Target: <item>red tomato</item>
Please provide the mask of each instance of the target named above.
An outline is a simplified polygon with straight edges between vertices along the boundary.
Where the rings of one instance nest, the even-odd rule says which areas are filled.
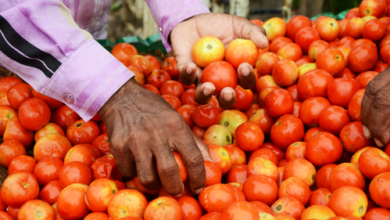
[[[236,201],[236,197],[235,193],[231,190],[231,188],[226,185],[222,184],[215,184],[204,189],[199,195],[199,202],[202,207],[208,212],[215,212],[213,211],[222,212],[231,202]]]
[[[291,60],[283,59],[281,60],[276,62],[272,72],[272,76],[275,82],[276,83],[281,86],[286,87],[294,84],[298,78],[298,68],[294,62]]]
[[[33,98],[32,91],[32,87],[27,84],[23,83],[18,83],[20,84],[16,84],[10,88],[7,94],[7,97],[9,102],[11,106],[17,110],[24,101],[30,98]]]
[[[22,103],[18,111],[20,122],[27,130],[33,131],[37,131],[40,129],[50,121],[51,114],[50,109],[46,103],[40,99],[36,98],[30,98]]]
[[[57,202],[59,196],[63,188],[58,180],[53,180],[44,186],[41,191],[39,197],[39,199],[44,201],[50,204]]]
[[[227,182],[230,183],[240,183],[244,184],[246,180],[248,175],[247,174],[247,165],[243,164],[241,164],[233,167],[229,172],[227,176]]]
[[[319,121],[319,126],[325,131],[327,131],[333,134],[338,136],[342,128],[351,121],[349,116],[347,110],[341,107],[336,105],[326,107],[320,114]]]
[[[25,171],[20,171],[10,175],[4,180],[1,191],[2,195],[1,196],[5,204],[9,206],[16,207],[20,207],[26,202],[38,198],[39,192],[39,186],[37,181],[33,174]]]
[[[94,151],[89,147],[85,145],[76,145],[71,149],[70,149],[64,159],[64,164],[67,164],[74,161],[79,161],[85,163],[89,168],[96,159],[94,155]]]
[[[285,159],[285,152],[277,147],[271,143],[264,143],[261,148],[265,148],[270,149],[275,153],[278,158],[279,161],[283,159]]]
[[[380,73],[373,71],[367,71],[360,74],[356,77],[356,81],[360,86],[362,88],[366,88],[369,82],[376,77]]]
[[[35,142],[36,142],[40,139],[48,135],[49,134],[58,134],[64,136],[65,136],[65,134],[61,127],[56,124],[52,123],[48,123],[41,129],[35,133],[34,138]]]
[[[0,93],[4,93],[7,94],[11,87],[17,84],[23,83],[24,82],[20,79],[16,77],[12,76],[5,76],[7,77],[2,77],[0,80]]]
[[[114,46],[111,52],[111,54],[126,66],[127,66],[130,64],[130,60],[134,55],[138,55],[138,51],[137,50],[133,45],[126,43],[119,43],[115,46]]]
[[[260,157],[270,160],[272,162],[277,166],[278,166],[279,162],[279,160],[274,151],[268,148],[267,148],[261,147],[263,148],[258,149],[252,153],[249,159],[249,161],[254,159]]]
[[[181,96],[181,101],[183,105],[190,104],[196,106],[200,105],[195,101],[195,89],[189,89],[185,91],[184,91],[182,95]]]
[[[282,59],[287,59],[292,61],[296,61],[300,59],[301,58],[303,54],[302,50],[298,44],[294,43],[289,43],[278,50],[277,55]]]
[[[30,219],[33,216],[40,217],[44,217],[47,219],[54,219],[55,215],[55,214],[51,206],[46,202],[39,200],[31,200],[27,202],[20,208],[20,209],[18,213],[18,218],[16,218],[22,220],[26,219]]]
[[[170,75],[172,79],[178,79],[179,77],[179,71],[177,69],[177,65],[176,61],[174,57],[169,57],[165,59],[162,64],[162,68],[161,69],[166,71]]]
[[[319,127],[313,127],[309,129],[308,129],[305,134],[304,141],[306,142],[321,131],[324,131]]]
[[[24,147],[27,148],[32,144],[34,137],[34,136],[33,132],[29,131],[24,128],[20,122],[18,117],[12,117],[8,122],[5,129],[3,137],[3,141],[11,140],[15,140],[18,141],[23,144]]]
[[[87,215],[89,211],[85,202],[85,197],[87,190],[88,186],[83,184],[76,183],[76,184],[69,185],[69,186],[63,189],[58,198],[57,206],[58,212],[63,218],[68,219],[79,219],[83,218]]]
[[[92,172],[90,168],[86,165],[83,163],[78,161],[74,161],[63,166],[59,172],[58,174],[59,176],[58,178],[60,182],[62,187],[66,187],[72,184],[77,183],[88,185],[92,182]]]
[[[221,218],[221,219],[232,220],[241,220],[244,215],[246,220],[259,220],[259,214],[256,208],[250,203],[246,201],[235,201],[225,208],[222,213]]]
[[[162,95],[162,98],[164,98],[166,102],[167,101],[176,111],[182,104],[181,102],[180,99],[175,96],[171,95]]]
[[[387,32],[388,25],[384,22],[378,19],[374,19],[369,21],[365,24],[365,25],[362,33],[364,38],[369,39],[375,41],[381,40],[386,34]]]
[[[361,119],[361,105],[362,99],[365,93],[365,89],[360,89],[353,95],[351,100],[348,106],[348,112],[351,118],[356,121],[360,121]]]
[[[116,179],[122,179],[122,176],[119,171],[116,165],[114,157],[110,154],[97,159],[91,166],[91,167],[93,174],[93,179],[105,178]]]
[[[273,69],[276,62],[280,60],[278,56],[274,53],[270,52],[265,52],[267,53],[262,54],[256,63],[256,69],[258,74],[263,75],[271,75]]]
[[[161,94],[164,95],[172,95],[176,97],[180,98],[184,91],[184,89],[182,85],[178,82],[173,80],[167,80],[161,85],[160,90]]]
[[[61,135],[57,134],[50,134],[38,140],[34,147],[34,158],[38,161],[39,161],[45,157],[49,157],[58,158],[62,161],[65,157],[67,152],[71,149],[72,145],[71,144],[67,138]]]
[[[157,87],[151,84],[145,84],[144,87],[145,88],[148,90],[157,94],[160,95],[160,92],[157,88]]]
[[[26,155],[26,151],[24,146],[18,141],[14,140],[6,140],[8,141],[4,141],[0,146],[0,153],[1,157],[0,158],[0,163],[2,166],[7,168],[10,164],[13,159],[17,157],[22,155]]]
[[[18,115],[16,111],[10,106],[4,105],[0,105],[0,135],[3,135],[7,124],[14,116],[18,117]]]
[[[362,37],[362,33],[364,26],[366,22],[362,18],[358,17],[354,17],[350,19],[349,20],[345,28],[345,35],[348,36],[358,39]]]
[[[312,193],[309,203],[309,206],[317,205],[326,206],[328,207],[329,205],[329,200],[332,194],[332,192],[327,188],[320,188],[316,190]]]
[[[242,86],[237,85],[235,89],[236,97],[236,102],[233,106],[234,109],[238,109],[239,110],[244,111],[250,108],[253,101],[253,94],[252,90],[248,89],[246,90],[241,87]]]
[[[301,47],[303,52],[306,53],[307,53],[311,44],[312,43],[317,40],[319,40],[321,39],[318,31],[315,29],[309,26],[301,29],[296,33],[295,38],[295,42]]]
[[[43,100],[48,106],[51,110],[54,110],[62,106],[63,104],[63,103],[57,100],[50,97],[44,95],[37,91],[32,88],[32,92],[34,97]]]
[[[272,91],[265,97],[264,103],[264,107],[266,114],[272,117],[277,117],[290,113],[293,109],[294,105],[292,96],[287,90],[281,89],[276,89]]]
[[[312,186],[315,182],[316,170],[313,164],[307,160],[305,159],[299,158],[295,158],[287,163],[284,168],[283,176],[283,180],[285,180],[291,177],[296,177],[303,181],[310,186]]]
[[[352,49],[349,54],[348,59],[348,65],[352,71],[357,72],[362,72],[367,71],[373,69],[373,68],[378,60],[378,55],[374,48],[369,45],[363,44],[352,48]]]
[[[316,62],[317,68],[322,69],[332,74],[333,76],[337,76],[341,74],[344,69],[346,65],[346,61],[345,61],[343,53],[337,49],[327,49],[318,55]]]
[[[89,209],[95,212],[105,212],[107,211],[107,207],[110,200],[114,195],[114,194],[118,192],[118,188],[112,180],[102,178],[100,179],[94,180],[89,186],[86,193],[85,199],[88,209]]]
[[[151,55],[144,55],[144,57],[148,59],[151,63],[152,67],[152,70],[156,69],[160,69],[161,67],[159,62],[157,58]]]
[[[275,200],[277,199],[278,193],[278,187],[274,179],[271,178],[267,176],[261,175],[255,175],[248,177],[248,178],[245,182],[243,188],[243,192],[245,195],[248,201],[259,201],[264,203],[268,205],[272,205]]]
[[[250,122],[246,122],[237,127],[236,131],[234,136],[237,143],[240,148],[245,151],[253,151],[261,147],[264,141],[264,135],[261,129],[257,124]]]
[[[367,140],[364,136],[363,131],[362,124],[360,121],[356,121],[348,124],[344,126],[340,133],[340,139],[342,142],[345,150],[349,152],[354,153],[359,150],[367,146],[371,146],[374,144],[372,139]]]
[[[343,163],[333,168],[333,170],[332,170],[329,178],[330,188],[333,192],[340,188],[344,186],[353,186],[359,188],[363,190],[365,187],[365,179],[362,173],[359,169],[359,167],[353,164],[349,163]]]
[[[207,128],[211,126],[211,125],[218,124],[220,120],[220,112],[219,112],[217,107],[207,104],[209,105],[204,105],[196,107],[195,111],[192,114],[192,118],[195,124],[200,127],[205,128]]]
[[[328,85],[334,78],[330,73],[324,70],[319,69],[315,69],[306,73],[302,76],[300,78],[297,85],[298,92],[299,98],[303,101],[309,98],[314,97],[326,97],[327,95],[327,87]]]
[[[284,197],[291,196],[299,200],[303,205],[307,204],[309,200],[311,195],[309,186],[304,182],[301,180],[295,177],[291,177],[282,182],[279,189],[278,198],[282,198]]]
[[[231,164],[233,168],[235,165],[246,164],[247,162],[246,155],[244,151],[236,145],[234,144],[229,144],[224,146],[225,150],[227,150],[229,154],[231,159]]]
[[[340,78],[338,78],[333,80],[328,84],[327,91],[328,97],[330,102],[335,105],[338,105],[342,107],[347,108],[353,96],[360,88],[360,87],[359,83],[352,79]]]
[[[140,192],[136,190],[132,189],[125,189],[121,190],[114,194],[108,205],[108,213],[111,219],[117,219],[125,217],[130,217],[143,218],[145,210],[147,205],[147,201],[144,195]],[[126,210],[131,210],[130,212]]]
[[[56,180],[58,180],[59,176],[59,173],[61,169],[64,165],[64,163],[61,159],[49,157],[45,157],[40,160],[36,165],[34,171],[34,175],[35,175],[40,186],[44,186],[50,182]],[[50,169],[47,168],[50,167]]]
[[[324,51],[328,49],[329,49],[329,45],[326,41],[320,40],[315,40],[310,46],[308,50],[308,54],[311,61],[316,62],[317,60],[318,55]]]
[[[53,114],[52,113],[51,121],[58,125],[64,130],[66,130],[68,125],[72,124],[73,122],[78,120],[81,119],[79,115],[74,111],[67,106],[68,105],[64,105],[55,110]]]
[[[149,203],[145,210],[144,219],[147,220],[157,220],[162,219],[179,220],[183,219],[184,214],[179,203],[174,199],[169,197],[160,197],[156,199],[155,199]]]
[[[336,162],[337,160],[341,158],[343,151],[343,146],[341,142],[337,137],[332,134],[328,132],[322,131],[308,140],[306,147],[306,158],[314,164],[318,166],[322,166],[328,164]]]
[[[91,144],[95,138],[99,136],[100,134],[100,130],[98,126],[94,121],[90,121],[86,122],[81,119],[74,122],[68,126],[66,133],[66,135],[69,140],[73,145],[80,144]]]
[[[183,118],[189,127],[192,128],[194,127],[194,123],[192,119],[192,114],[195,110],[196,108],[195,106],[190,104],[186,104],[178,108],[177,111]]]
[[[181,208],[183,211],[184,216],[183,220],[199,220],[200,217],[202,217],[202,210],[197,200],[191,197],[187,196],[184,196],[177,200],[177,201],[181,207]]]
[[[22,171],[33,172],[36,164],[36,160],[33,158],[29,156],[23,155],[21,155],[12,159],[8,167],[8,173],[9,175],[14,173],[18,171]]]
[[[234,68],[230,63],[223,61],[219,61],[210,64],[204,69],[201,77],[201,81],[202,83],[209,82],[213,83],[215,87],[215,90],[214,95],[218,96],[222,89],[226,87],[236,88],[238,80],[237,75],[237,74]]]
[[[151,73],[146,79],[146,83],[149,84],[153,84],[151,85],[155,86],[158,90],[164,82],[168,80],[171,80],[171,76],[164,70],[158,69],[154,69]]]
[[[299,113],[300,117],[304,124],[310,127],[315,127],[319,126],[319,118],[322,111],[327,107],[331,105],[329,101],[326,99],[322,97],[312,97],[302,102]]]
[[[287,34],[291,39],[295,39],[296,33],[300,30],[305,27],[310,27],[312,26],[312,22],[311,21],[308,17],[300,15],[297,15],[290,19],[288,23],[287,24]]]
[[[253,43],[253,41],[245,39],[233,39],[235,40],[231,41],[226,49],[225,53],[225,57],[226,61],[230,63],[236,69],[238,68],[240,64],[245,63],[243,62],[248,63],[252,66],[255,66],[257,60],[258,54],[258,50],[257,46]]]
[[[375,148],[370,148],[366,150],[360,155],[358,163],[359,163],[359,167],[364,176],[369,179],[373,179],[376,176],[382,173],[386,172],[390,172],[390,158],[386,153],[379,149]]]
[[[216,163],[208,161],[204,161],[206,177],[206,187],[220,183],[221,183],[222,175],[221,171]]]
[[[288,146],[293,143],[297,141],[301,141],[303,139],[304,135],[304,126],[301,120],[298,118],[292,115],[286,114],[288,115],[284,115],[278,119],[272,127],[271,130],[271,139],[274,144],[278,147],[282,149],[287,149]]]

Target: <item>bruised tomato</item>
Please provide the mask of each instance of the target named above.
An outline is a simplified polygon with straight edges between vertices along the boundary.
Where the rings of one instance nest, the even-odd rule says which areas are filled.
[[[68,126],[66,133],[66,135],[69,140],[73,145],[80,144],[91,144],[95,138],[99,136],[100,132],[100,130],[98,126],[95,122],[90,120],[91,121],[85,122],[85,121],[81,119],[74,122]]]

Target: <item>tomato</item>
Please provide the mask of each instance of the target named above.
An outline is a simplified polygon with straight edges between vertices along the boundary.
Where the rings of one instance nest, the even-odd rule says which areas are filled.
[[[211,36],[204,36],[196,41],[192,48],[191,54],[194,61],[197,65],[203,68],[210,64],[211,63],[220,61],[224,60],[225,51],[225,47],[222,41],[215,37]],[[163,66],[164,68],[164,63]]]
[[[356,81],[357,81],[361,88],[366,88],[370,81],[376,77],[380,73],[373,71],[367,71],[360,74],[356,77]]]
[[[192,114],[195,110],[196,108],[195,106],[190,104],[185,104],[187,105],[183,105],[178,108],[177,111],[183,118],[189,127],[192,128],[194,127],[194,123],[192,119]]]
[[[134,55],[138,55],[138,51],[137,50],[133,45],[126,43],[117,43],[113,48],[111,52],[111,54],[126,66],[127,66],[130,64],[130,60]]]
[[[361,117],[361,105],[362,99],[365,93],[365,89],[360,89],[354,94],[348,106],[348,112],[350,116],[353,120],[360,121]]]
[[[389,64],[385,63],[380,60],[379,60],[376,65],[373,71],[376,72],[380,73],[386,70],[389,66]]]
[[[147,206],[147,201],[144,195],[138,191],[133,189],[124,189],[126,190],[121,190],[114,194],[114,195],[108,204],[108,213],[110,217],[114,219],[126,217],[132,217],[143,218],[145,210]]]
[[[348,65],[352,71],[357,72],[362,72],[367,71],[373,69],[373,68],[378,60],[378,55],[374,48],[369,45],[363,44],[353,48],[349,54],[348,59]]]
[[[364,38],[369,39],[374,41],[378,41],[382,39],[386,34],[388,26],[386,23],[378,19],[374,19],[369,21],[365,24],[365,25],[362,33]]]
[[[361,154],[358,161],[360,169],[364,176],[369,179],[372,179],[376,176],[382,173],[386,172],[390,172],[390,158],[386,153],[379,149],[375,148],[370,148],[361,153]]]
[[[361,15],[359,11],[359,8],[357,7],[355,8],[354,8],[348,11],[348,13],[346,15],[346,19],[349,19],[355,17],[361,17]]]
[[[187,196],[184,196],[177,200],[177,201],[181,207],[181,208],[183,211],[184,216],[183,220],[198,220],[202,215],[202,210],[198,202],[198,201],[191,197]]]
[[[325,41],[321,40],[317,40],[312,43],[311,44],[308,50],[308,54],[311,61],[316,62],[317,60],[318,55],[324,51],[328,49],[329,49],[329,44]]]
[[[49,108],[45,102],[37,98],[30,98],[22,103],[20,106],[18,113],[19,114],[20,122],[26,129],[33,131],[37,131],[40,129],[50,121],[51,113]]]
[[[286,151],[286,157],[287,161],[289,161],[293,159],[298,158],[306,159],[306,152],[305,154],[306,148],[306,142],[303,142],[300,141],[293,143],[290,145],[288,147]]]
[[[114,157],[110,154],[97,159],[96,160],[91,166],[90,168],[92,169],[93,175],[93,179],[105,178],[116,179],[122,179],[122,176],[119,171],[116,165]]]
[[[170,80],[171,80],[171,76],[164,70],[158,69],[154,69],[151,73],[146,79],[146,83],[151,84],[157,88],[158,89],[160,89],[161,86],[165,81]]]
[[[231,161],[230,156],[227,150],[225,150],[222,146],[214,144],[210,144],[208,147],[209,147],[210,155],[215,163],[217,164],[223,174],[225,174],[230,170],[231,166]]]
[[[227,176],[227,182],[230,183],[240,183],[244,184],[247,178],[247,165],[243,164],[241,164],[233,167],[232,168],[229,172]],[[206,185],[207,187],[207,184]]]
[[[251,104],[250,108],[249,109],[245,111],[245,113],[248,117],[249,118],[258,110],[261,108],[259,104]]]
[[[252,160],[259,157],[270,160],[273,163],[277,166],[278,166],[279,162],[278,158],[274,152],[274,151],[268,148],[263,148],[265,147],[258,149],[252,153],[249,159],[250,162]]]
[[[65,136],[65,134],[61,127],[56,124],[52,123],[49,123],[45,125],[45,126],[35,133],[34,138],[35,142],[36,142],[41,138],[47,136],[49,134],[58,134],[64,136]]]
[[[308,72],[303,75],[299,80],[297,86],[299,98],[304,101],[305,100],[312,97],[326,97],[327,95],[327,87],[328,85],[334,78],[330,73],[324,70],[319,69],[315,69]]]
[[[327,17],[318,22],[318,23],[316,26],[316,31],[317,29],[321,38],[322,39],[329,42],[334,40],[338,37],[340,28],[339,25],[339,24],[336,19],[328,17]]]
[[[272,127],[271,130],[271,139],[274,144],[278,147],[282,149],[287,149],[288,146],[293,143],[297,141],[301,141],[303,139],[304,135],[304,126],[301,120],[298,118],[292,115],[286,114],[288,115],[284,115],[278,119]]]
[[[129,65],[139,69],[144,76],[144,77],[148,77],[152,70],[152,65],[150,61],[148,59],[141,55],[135,55],[130,58]]]
[[[0,219],[3,220],[13,220],[14,218],[10,216],[10,215],[3,211],[0,211]]]
[[[16,208],[9,206],[8,206],[6,211],[9,216],[10,216],[14,219],[18,218],[18,213],[20,209],[21,208]]]
[[[369,220],[384,219],[389,219],[390,217],[390,211],[388,209],[382,208],[374,208],[370,210],[369,210],[364,217],[365,220]]]
[[[4,181],[2,185],[1,192],[1,196],[3,200],[6,205],[18,208],[22,206],[26,202],[30,200],[37,199],[39,194],[39,186],[37,181],[33,174],[25,171],[19,171],[19,172],[9,175]]]
[[[196,126],[193,126],[192,130],[199,138],[203,139],[203,138],[205,134],[206,130],[195,125]]]
[[[306,147],[306,158],[314,164],[318,166],[322,166],[328,164],[336,162],[337,160],[341,158],[343,151],[343,146],[341,142],[337,137],[330,133],[325,131],[322,131],[308,140]]]
[[[356,217],[361,218],[365,215],[367,208],[368,200],[367,202],[367,197],[364,192],[360,189],[356,187],[352,186],[343,186],[334,191],[329,201],[329,207],[334,211],[337,216],[344,217],[352,216]]]
[[[265,52],[267,53],[262,54],[256,63],[256,68],[257,72],[261,75],[271,75],[273,69],[276,62],[280,60],[278,56],[274,53],[270,52]]]
[[[232,167],[236,166],[234,165],[246,164],[247,162],[246,155],[244,151],[236,145],[234,144],[229,144],[224,146],[225,150],[227,150],[230,156],[231,160]]]
[[[223,213],[222,211],[221,219],[232,220],[241,220],[244,215],[246,220],[258,220],[260,219],[259,214],[256,208],[250,203],[246,201],[237,201],[232,203],[224,209]]]
[[[252,90],[248,89],[248,90],[243,89],[241,86],[237,85],[235,89],[236,97],[236,102],[233,106],[234,109],[236,109],[244,111],[250,108],[251,105],[253,100],[253,94]]]
[[[264,75],[266,76],[261,76],[256,82],[256,91],[259,93],[263,90],[267,88],[272,86],[279,87],[275,82],[272,76],[268,75]]]
[[[279,178],[279,172],[277,167],[274,163],[267,159],[262,157],[256,157],[249,161],[248,166],[248,176],[257,175],[262,175],[270,177],[274,180],[277,181]]]
[[[71,144],[67,138],[61,135],[57,134],[50,134],[38,140],[34,147],[34,158],[38,161],[39,161],[45,157],[50,157],[57,158],[63,160],[65,157],[67,152],[71,149],[72,145]]]
[[[252,19],[249,21],[259,26],[262,26],[264,23],[262,20],[258,19]]]
[[[212,105],[202,105],[197,107],[196,107],[195,111],[192,114],[192,118],[195,124],[200,127],[205,128],[212,126],[210,125],[218,124],[220,120],[221,116],[221,115],[217,107],[215,107]]]
[[[349,152],[353,153],[367,146],[372,146],[373,144],[373,140],[371,139],[367,140],[364,136],[363,131],[362,124],[360,121],[356,121],[348,124],[344,126],[340,133],[340,139],[343,143],[344,149]]]
[[[22,171],[33,172],[36,165],[36,160],[33,158],[29,156],[23,155],[21,155],[12,159],[8,167],[8,173],[9,175],[14,173],[17,171]]]
[[[258,49],[256,45],[250,40],[244,39],[233,39],[235,40],[231,41],[226,49],[225,53],[225,57],[226,61],[233,65],[233,66],[236,70],[238,68],[240,64],[245,63],[243,62],[248,63],[252,66],[255,66],[257,60],[258,54]]]
[[[190,104],[196,106],[200,105],[196,102],[194,96],[195,98],[195,89],[189,89],[185,91],[184,91],[181,96],[181,101],[183,105]]]
[[[363,0],[359,6],[359,11],[362,17],[369,15],[375,16],[375,17],[379,18],[386,13],[387,6],[385,1],[381,0]]]
[[[287,34],[291,39],[295,39],[295,37],[298,31],[305,27],[310,27],[312,26],[312,22],[311,21],[308,17],[300,15],[295,15],[297,16],[292,17],[287,24]]]
[[[23,220],[31,219],[32,216],[36,216],[37,218],[48,219],[54,219],[55,215],[55,214],[53,210],[49,204],[43,201],[39,200],[31,200],[27,202],[20,208],[18,215],[18,219]]]
[[[68,125],[72,124],[73,122],[78,120],[81,119],[79,115],[74,111],[67,106],[68,105],[64,105],[55,110],[53,114],[52,113],[51,121],[58,125],[64,130],[66,130]]]
[[[333,192],[339,188],[345,186],[353,186],[361,189],[364,190],[365,186],[365,179],[358,166],[355,165],[350,163],[343,163],[333,168],[333,170],[332,170],[329,178],[330,188]]]
[[[352,79],[340,78],[336,79],[335,79],[329,83],[327,91],[328,97],[331,103],[335,105],[338,105],[342,107],[347,108],[353,96],[360,88],[360,87],[359,83]]]
[[[34,171],[34,175],[35,175],[38,182],[42,187],[49,183],[50,182],[56,180],[58,180],[59,176],[60,169],[64,166],[64,162],[60,159],[59,158],[45,157],[40,160],[36,165]],[[50,169],[47,168],[50,167]]]
[[[214,95],[218,96],[222,89],[226,87],[236,88],[238,80],[237,75],[237,74],[234,68],[230,63],[223,61],[219,61],[210,64],[204,69],[201,77],[201,81],[202,83],[209,82],[213,83],[215,87],[215,90]]]
[[[311,61],[308,55],[303,55],[303,57],[295,62],[298,67],[302,66],[303,64],[307,64],[311,63]]]
[[[118,190],[118,189],[114,182],[111,180],[104,178],[100,179],[98,179],[93,181],[89,186],[87,190],[85,199],[87,207],[91,210],[95,212],[105,212],[107,211],[107,207],[110,200]]]
[[[286,32],[287,25],[285,21],[282,19],[278,17],[274,17],[269,19],[261,26],[265,29],[267,38],[270,41],[272,41],[278,37],[283,36],[285,36]]]
[[[292,61],[296,61],[300,59],[301,58],[303,54],[302,50],[298,44],[294,43],[289,43],[278,50],[277,55],[282,59],[287,59]]]
[[[304,141],[306,142],[314,136],[320,132],[323,131],[320,127],[311,127],[313,128],[309,128],[306,132],[304,137]]]
[[[319,33],[316,29],[309,26],[301,29],[296,33],[295,38],[295,42],[301,47],[303,52],[306,53],[307,53],[311,44],[312,43],[317,40],[319,40],[321,39]]]
[[[284,59],[284,60],[277,61],[274,67],[272,72],[272,76],[275,82],[276,83],[281,86],[289,86],[295,83],[298,78],[298,68],[295,63],[291,60]]]
[[[278,196],[278,198],[282,198],[287,196],[291,196],[299,200],[303,205],[307,204],[309,200],[311,195],[309,186],[306,183],[299,179],[295,177],[291,177],[283,181],[283,182],[280,186]]]
[[[318,218],[332,220],[336,215],[331,209],[325,206],[319,205],[316,205],[309,207],[302,213],[302,218],[300,219],[309,219]]]
[[[93,212],[89,214],[83,219],[86,220],[109,220],[109,216],[105,213],[99,212]],[[122,219],[124,220],[141,220],[138,218],[125,217],[125,218]]]
[[[17,84],[23,83],[23,81],[19,78],[12,76],[5,76],[0,79],[0,93],[8,93],[11,87]]]
[[[261,175],[255,175],[248,177],[244,184],[243,188],[243,192],[248,201],[257,201],[262,202],[268,205],[272,205],[273,202],[277,199],[278,193],[278,187],[274,179],[271,178],[267,176]]]
[[[2,166],[7,168],[10,164],[13,159],[21,155],[26,155],[26,151],[24,146],[18,141],[14,140],[7,140],[9,141],[4,141],[0,146],[0,155],[1,155],[0,159],[0,163]]]
[[[180,98],[184,91],[184,89],[182,85],[178,82],[173,80],[167,80],[161,85],[160,90],[161,94],[164,95],[172,95],[177,97]]]
[[[385,36],[381,41],[379,45],[380,48],[382,48],[389,43],[390,43],[390,35],[389,34]]]
[[[330,175],[332,171],[337,165],[335,164],[327,164],[319,169],[317,173],[316,180],[316,184],[317,188],[330,188],[330,180],[329,182]]]
[[[293,197],[289,196],[284,196],[286,197],[280,198],[271,206],[272,214],[286,214],[291,216],[296,219],[301,219],[302,214],[305,209],[304,205],[297,199]]]
[[[300,158],[296,158],[288,162],[284,168],[283,176],[283,180],[285,180],[289,178],[290,177],[296,177],[304,182],[309,185],[309,187],[313,185],[315,183],[316,175],[316,170],[312,163],[305,159]]]
[[[269,45],[270,52],[271,52],[276,55],[276,54],[280,48],[281,48],[288,44],[293,43],[293,40],[287,37],[282,36],[274,39]]]
[[[245,151],[253,151],[261,147],[264,141],[264,135],[260,127],[256,124],[252,122],[246,122],[237,127],[236,131],[235,132],[235,139],[239,147]]]
[[[319,54],[316,61],[317,68],[322,69],[332,74],[333,76],[337,76],[342,73],[346,65],[346,61],[345,61],[343,53],[337,49],[327,49]]]
[[[93,140],[92,144],[94,148],[98,149],[98,150],[100,153],[100,155],[106,155],[111,154],[110,148],[110,144],[107,133],[105,133],[100,135]]]
[[[16,111],[10,106],[4,105],[0,105],[0,135],[3,135],[6,128],[6,126],[8,122],[12,118],[16,116],[17,118],[18,116],[18,115]]]
[[[144,87],[146,89],[159,95],[160,95],[160,92],[157,88],[157,87],[151,84],[145,84]]]
[[[62,106],[63,104],[62,102],[45,95],[44,95],[37,91],[33,88],[32,89],[32,93],[35,98],[38,98],[44,101],[48,106],[51,110],[54,110]]]
[[[23,83],[18,83],[20,84],[16,84],[10,88],[7,94],[7,97],[10,104],[13,108],[17,110],[24,101],[30,98],[33,98],[32,91],[32,87],[27,84]]]
[[[63,218],[68,219],[78,219],[83,218],[87,215],[89,211],[86,205],[85,201],[85,197],[87,190],[88,186],[83,184],[75,183],[76,184],[72,184],[67,187],[63,189],[58,198],[57,206],[58,212]]]
[[[354,17],[350,19],[349,20],[345,28],[345,35],[348,36],[355,38],[353,39],[358,39],[362,37],[362,34],[365,23],[366,23],[362,18],[358,17]]]
[[[310,198],[309,205],[310,206],[318,205],[325,206],[329,206],[329,200],[332,194],[332,192],[327,188],[320,188],[316,190],[312,193],[312,194]]]
[[[322,97],[312,97],[302,102],[299,113],[300,117],[304,124],[311,127],[315,127],[319,125],[319,120],[321,112],[327,107],[330,106],[330,102],[326,99]]]
[[[81,119],[74,122],[68,126],[66,133],[66,135],[69,140],[73,145],[80,144],[91,144],[95,138],[99,136],[100,134],[100,130],[98,126],[94,121],[90,121],[86,122]]]
[[[34,137],[34,136],[33,132],[29,131],[24,128],[20,122],[18,117],[12,117],[8,122],[5,129],[3,137],[3,141],[11,140],[15,140],[20,142],[26,148],[30,147],[33,141]]]
[[[39,199],[44,201],[50,204],[57,202],[59,196],[63,188],[58,180],[55,180],[51,181],[43,187],[40,193],[39,198]]]
[[[327,107],[321,112],[319,119],[319,126],[320,126],[322,130],[327,131],[333,134],[338,136],[341,130],[344,126],[350,122],[350,118],[346,109],[336,105],[332,105]]]
[[[201,217],[199,220],[220,220],[221,218],[221,213],[217,212],[212,212],[208,213]]]
[[[213,211],[221,212],[225,209],[224,208],[228,206],[231,202],[236,201],[236,197],[234,192],[230,190],[232,189],[226,185],[222,184],[216,184],[203,189],[202,191],[199,195],[199,202],[202,207],[208,212],[215,212]]]
[[[144,55],[145,59],[146,58],[151,62],[152,70],[155,69],[160,69],[161,67],[159,62],[157,58],[151,55]]]
[[[92,173],[91,169],[82,162],[76,161],[74,161],[63,166],[60,170],[58,174],[58,178],[60,182],[62,187],[66,187],[72,184],[77,183],[88,185],[92,182]]]
[[[287,90],[281,89],[276,89],[272,91],[265,97],[264,104],[265,113],[271,117],[276,117],[274,118],[290,113],[293,109],[293,105],[294,105],[292,96]]]

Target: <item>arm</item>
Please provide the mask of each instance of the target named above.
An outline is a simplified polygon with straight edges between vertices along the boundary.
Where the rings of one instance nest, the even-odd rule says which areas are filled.
[[[42,93],[65,103],[74,110],[86,121],[93,117],[109,98],[127,81],[135,75],[95,41],[89,33],[79,28],[73,19],[68,9],[58,0],[29,0],[21,1],[7,0],[0,4],[0,62],[8,69],[16,73],[38,91]]]

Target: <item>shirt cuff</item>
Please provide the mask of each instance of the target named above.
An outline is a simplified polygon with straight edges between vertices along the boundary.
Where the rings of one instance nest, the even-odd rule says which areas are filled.
[[[207,13],[210,13],[210,11],[205,4],[198,4],[193,6],[195,7],[189,7],[189,6],[185,9],[176,14],[172,15],[163,25],[162,23],[162,27],[159,27],[159,32],[163,43],[168,53],[172,50],[171,46],[168,42],[168,38],[170,33],[175,26],[183,21],[196,15]]]
[[[46,86],[40,92],[63,102],[80,115],[84,121],[89,121],[116,91],[125,83],[135,75],[132,72],[114,57],[95,40],[89,40],[82,44],[60,67],[54,74]]]

